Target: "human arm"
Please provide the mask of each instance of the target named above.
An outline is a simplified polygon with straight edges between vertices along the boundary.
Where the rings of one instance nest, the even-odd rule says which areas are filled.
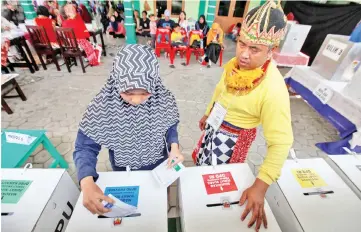
[[[96,169],[97,157],[101,148],[101,146],[95,142],[90,138],[84,134],[80,129],[78,132],[75,144],[75,150],[73,154],[73,158],[77,169],[77,174],[79,182],[81,182],[83,178],[88,177],[93,177],[94,183],[98,179],[99,175],[97,174]]]
[[[169,128],[166,135],[167,147],[170,148],[170,152],[169,156],[168,165],[170,167],[175,165],[178,163],[183,161],[185,159],[184,158],[179,149],[179,143],[177,127],[178,127],[178,123],[175,124]],[[176,162],[172,163],[172,161],[173,160]]]
[[[272,91],[271,96],[267,97],[262,104],[260,117],[264,132],[267,144],[267,155],[261,167],[258,175],[253,185],[243,192],[240,202],[242,206],[247,199],[246,207],[241,218],[243,221],[251,210],[252,212],[252,217],[248,225],[251,226],[256,222],[256,230],[258,230],[263,222],[266,228],[267,224],[267,220],[264,210],[264,198],[267,190],[270,184],[279,178],[283,164],[287,157],[290,148],[293,142],[293,136],[291,122],[289,97],[286,88],[282,86],[282,88]]]
[[[79,129],[77,136],[75,144],[75,150],[73,154],[73,158],[77,169],[77,174],[83,194],[83,204],[88,210],[94,214],[102,214],[110,211],[101,204],[101,200],[104,200],[108,202],[113,202],[112,199],[104,195],[103,191],[95,184],[95,182],[99,176],[96,171],[97,157],[101,148],[101,146],[95,142],[81,131]]]

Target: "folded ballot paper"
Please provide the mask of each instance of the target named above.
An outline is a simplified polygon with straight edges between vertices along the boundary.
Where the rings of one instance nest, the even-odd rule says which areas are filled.
[[[110,212],[104,214],[104,216],[111,218],[120,217],[124,217],[136,214],[138,213],[137,208],[137,207],[127,204],[113,196],[114,195],[109,194],[108,197],[112,198],[114,200],[114,204],[104,201],[101,203],[105,206],[104,207],[111,210]]]
[[[168,159],[166,160],[155,168],[152,172],[153,175],[160,185],[167,187],[172,184],[175,180],[179,178],[181,174],[185,169],[184,165],[182,163],[178,163],[178,164],[171,168],[168,168]]]

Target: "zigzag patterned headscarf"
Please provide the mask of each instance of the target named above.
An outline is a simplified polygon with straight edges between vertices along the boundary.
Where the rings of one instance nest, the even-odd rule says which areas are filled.
[[[165,143],[164,138],[168,129],[173,125],[179,122],[179,114],[175,99],[171,92],[165,88],[161,81],[158,61],[154,53],[149,46],[134,44],[125,46],[119,50],[113,62],[113,66],[109,77],[106,84],[90,103],[86,111],[80,124],[80,130],[86,135],[99,144],[114,151],[115,165],[121,167],[125,167],[129,165],[132,169],[138,169],[143,166],[150,165],[155,163],[164,157],[164,151]],[[120,97],[120,93],[134,89],[144,89],[153,95],[145,102],[136,106],[131,105],[126,102]]]

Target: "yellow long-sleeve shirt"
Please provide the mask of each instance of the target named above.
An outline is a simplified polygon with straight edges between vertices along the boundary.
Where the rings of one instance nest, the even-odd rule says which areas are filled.
[[[290,104],[289,95],[283,78],[275,64],[271,62],[268,67],[265,78],[257,87],[248,94],[244,96],[234,96],[226,91],[224,82],[225,72],[224,72],[220,81],[217,85],[214,94],[205,114],[208,116],[215,101],[220,103],[225,108],[229,107],[224,120],[235,126],[246,129],[254,128],[262,124],[267,145],[267,154],[264,161],[259,170],[258,178],[270,185],[270,184],[278,179],[281,173],[282,166],[287,158],[289,150],[293,142],[293,135],[291,123]]]

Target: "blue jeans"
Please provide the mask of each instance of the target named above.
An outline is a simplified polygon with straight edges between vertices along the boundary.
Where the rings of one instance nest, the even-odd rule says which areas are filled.
[[[157,41],[159,43],[161,43],[161,37],[163,36],[159,35],[158,34]],[[169,42],[169,35],[165,35],[165,38],[166,42]]]

